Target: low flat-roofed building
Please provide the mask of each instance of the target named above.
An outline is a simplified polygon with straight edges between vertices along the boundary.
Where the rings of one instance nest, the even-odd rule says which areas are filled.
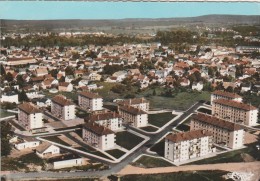
[[[80,107],[86,110],[91,111],[95,111],[102,110],[103,108],[103,98],[97,94],[90,92],[80,92],[78,95],[78,103]]]
[[[75,106],[71,100],[61,95],[58,95],[53,98],[52,99],[51,109],[51,113],[55,116],[60,118],[64,120],[76,119],[75,118]]]
[[[89,122],[83,125],[82,137],[85,142],[90,145],[94,147],[96,147],[102,150],[106,150],[111,149],[115,146],[115,133],[111,130],[105,127],[98,124]]]
[[[45,142],[41,144],[36,148],[36,153],[39,157],[44,158],[51,156],[60,154],[60,148],[55,145],[52,144],[47,142]]]
[[[96,114],[89,115],[91,116],[85,118],[85,121],[88,122],[94,122],[100,125],[108,128],[114,131],[118,130],[122,128],[122,117],[118,114],[114,112],[108,112],[104,113]]]
[[[194,130],[192,131],[179,133],[167,135],[165,138],[165,146],[164,157],[174,162],[180,162],[191,159],[208,155],[209,154],[215,152],[215,149],[213,145],[213,138],[211,133],[204,130]]]
[[[220,118],[236,123],[243,124],[248,126],[252,126],[257,124],[258,109],[255,107],[250,105],[235,101],[223,99],[216,99],[218,100],[214,100],[212,106],[212,115],[216,116],[216,117]]]
[[[123,122],[129,123],[131,126],[138,127],[143,127],[147,126],[148,122],[148,114],[144,111],[140,109],[132,107],[133,106],[119,106],[119,113],[122,117],[123,118]]]
[[[211,95],[211,104],[212,104],[214,100],[220,99],[233,100],[233,101],[242,102],[242,97],[239,95],[235,93],[232,93],[219,90],[214,91]]]
[[[36,138],[26,137],[28,138],[19,139],[19,141],[14,144],[14,147],[19,150],[22,150],[28,148],[34,148],[40,145],[40,141],[35,139]]]
[[[214,142],[218,144],[224,144],[228,147],[233,149],[242,147],[244,142],[244,131],[242,127],[240,125],[214,117],[214,116],[207,115],[199,113],[199,114],[192,116],[192,118],[190,128],[192,130],[197,130],[204,129],[211,133],[212,133]]]
[[[40,128],[43,127],[42,114],[41,110],[33,104],[28,102],[26,102],[24,103],[19,105],[18,108],[18,120],[19,124],[27,130],[31,130],[36,128]]]
[[[4,94],[3,94],[1,98],[1,102],[7,102],[14,103],[18,104],[19,103],[18,98],[18,94],[14,92],[8,92]]]

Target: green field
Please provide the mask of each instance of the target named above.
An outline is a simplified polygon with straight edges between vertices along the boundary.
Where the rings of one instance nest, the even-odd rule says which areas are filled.
[[[222,176],[228,173],[229,172],[217,170],[215,171],[201,171],[183,172],[171,173],[157,174],[153,174],[147,175],[149,174],[141,175],[127,175],[120,178],[121,181],[163,181],[161,180],[168,181],[223,181],[225,180]]]
[[[11,113],[4,110],[0,109],[0,118],[2,118],[15,115],[14,113]]]
[[[112,149],[114,150],[110,150],[106,151],[107,153],[114,157],[118,159],[119,158],[125,154],[126,153],[118,149]]]
[[[164,112],[166,113],[150,114],[148,116],[148,122],[153,125],[158,127],[162,127],[163,126],[175,117],[175,115],[174,115],[170,112]]]
[[[74,148],[77,149],[91,154],[99,156],[104,158],[109,159],[111,160],[112,159],[101,152],[97,151],[91,147],[89,146],[87,147],[78,147]]]
[[[167,162],[167,161],[160,158],[156,158],[144,155],[145,156],[140,157],[135,163],[134,161],[134,165],[139,166],[143,166],[147,168],[162,167],[174,166],[169,162]]]
[[[130,150],[143,141],[144,139],[129,132],[125,131],[121,132],[116,133],[116,144],[125,148],[126,149]]]
[[[157,153],[158,155],[163,157],[164,155],[164,145],[165,141],[163,138],[162,140],[151,147],[150,150]]]
[[[189,126],[185,124],[181,124],[175,128],[181,131],[189,131],[190,130],[190,126]]]
[[[66,98],[71,99],[74,101],[78,99],[78,95],[75,91],[71,92],[65,92],[51,93],[48,91],[43,91],[43,94],[47,96],[45,97],[52,98],[57,95],[61,95],[60,94],[65,96]]]

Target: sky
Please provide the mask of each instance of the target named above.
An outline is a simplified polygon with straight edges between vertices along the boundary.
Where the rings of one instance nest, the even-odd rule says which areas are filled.
[[[245,15],[260,15],[260,2],[256,2],[252,3],[248,2],[180,2],[92,2],[50,1],[0,1],[0,19],[34,20],[64,19],[114,19],[137,18],[163,18],[186,17],[191,17],[212,14],[222,14]]]

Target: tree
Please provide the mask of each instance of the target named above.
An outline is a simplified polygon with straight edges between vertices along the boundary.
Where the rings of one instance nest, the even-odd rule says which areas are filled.
[[[74,71],[73,67],[69,66],[67,66],[65,70],[65,74],[68,75],[74,75]]]
[[[6,75],[5,68],[4,70],[3,64],[0,65],[1,66],[0,69],[2,77],[4,75]]]
[[[153,92],[153,96],[156,96],[156,90],[154,88]]]
[[[12,134],[11,130],[11,126],[8,122],[4,121],[3,120],[0,124],[1,124],[1,155],[4,156],[5,156],[9,155],[11,151],[11,147],[9,143],[9,139]]]
[[[18,96],[19,102],[27,101],[25,102],[29,101],[28,95],[27,97],[25,90],[24,92],[24,88],[22,91],[18,93]]]
[[[6,75],[5,80],[9,81],[7,82],[12,82],[13,81],[13,77],[11,73],[9,71]]]
[[[61,82],[65,82],[65,77],[63,76],[57,81]]]

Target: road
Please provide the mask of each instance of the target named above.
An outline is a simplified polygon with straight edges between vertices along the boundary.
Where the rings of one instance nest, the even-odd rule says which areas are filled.
[[[55,172],[43,172],[37,173],[39,172],[21,173],[14,173],[7,175],[6,174],[7,178],[15,180],[25,179],[48,178],[62,178],[69,177],[73,178],[82,177],[105,177],[117,173],[130,163],[136,158],[142,154],[146,152],[147,148],[151,146],[161,139],[161,137],[165,135],[167,132],[171,132],[173,127],[177,125],[185,118],[195,111],[198,107],[202,105],[204,103],[200,103],[198,102],[192,106],[186,111],[176,120],[171,124],[155,135],[146,135],[150,137],[150,139],[145,144],[140,147],[119,163],[115,164],[110,164],[110,169],[102,171],[82,172],[74,172],[76,173],[66,172],[61,173]]]

